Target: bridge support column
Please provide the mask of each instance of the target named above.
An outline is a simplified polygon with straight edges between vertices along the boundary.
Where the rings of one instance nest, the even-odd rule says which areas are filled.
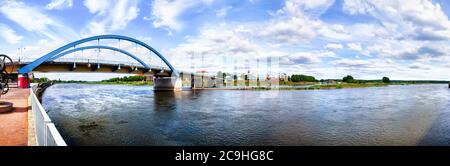
[[[178,77],[158,77],[154,79],[154,90],[157,91],[181,91],[182,89],[182,80]]]

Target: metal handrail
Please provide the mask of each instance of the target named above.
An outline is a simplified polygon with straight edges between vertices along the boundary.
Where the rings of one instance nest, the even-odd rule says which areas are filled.
[[[144,68],[144,66],[143,65],[139,63],[127,62],[120,61],[106,60],[101,60],[99,61],[95,59],[79,58],[74,59],[72,58],[60,58],[50,61],[46,61],[49,62],[58,62],[77,63],[87,63],[98,64],[96,63],[103,64],[115,64],[125,66],[130,66]],[[34,61],[34,59],[28,58],[26,59],[22,59],[21,58],[20,63],[28,63]],[[164,67],[156,65],[148,65],[152,68],[166,69],[165,68],[167,67]],[[20,61],[18,59],[16,59],[18,60],[12,60],[16,62]]]
[[[39,101],[37,97],[33,91],[33,88],[30,88],[30,95],[32,110],[34,114],[35,128],[36,138],[36,142],[38,146],[67,146],[66,142],[64,140],[53,123],[43,107]]]

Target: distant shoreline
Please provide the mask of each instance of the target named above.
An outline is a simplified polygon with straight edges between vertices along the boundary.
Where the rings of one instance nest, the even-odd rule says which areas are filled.
[[[345,83],[345,84],[323,85],[313,85],[306,87],[294,87],[296,86],[289,87],[283,86],[285,87],[229,87],[207,88],[196,88],[192,90],[323,90],[342,89],[361,88],[382,87],[393,85],[403,86],[412,85],[417,85],[438,84],[445,84],[443,83],[408,83],[410,84],[402,83],[377,83],[355,84],[349,84]]]
[[[280,85],[280,87],[251,87],[239,86],[219,87],[213,88],[215,87],[195,88],[191,90],[323,90],[340,89],[359,88],[382,87],[393,85],[415,85],[438,84],[449,84],[444,82],[419,82],[402,82],[380,83],[348,83],[326,84],[319,84],[309,85],[298,87],[290,85]],[[140,81],[136,82],[102,82],[54,82],[57,84],[66,84],[75,83],[82,84],[105,85],[118,85],[139,86],[152,86],[154,82],[144,82]]]

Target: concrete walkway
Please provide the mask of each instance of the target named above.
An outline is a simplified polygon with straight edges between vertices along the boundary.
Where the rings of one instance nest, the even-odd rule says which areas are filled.
[[[13,88],[9,90],[8,94],[1,96],[0,101],[4,101],[14,103],[14,110],[10,112],[6,113],[0,113],[0,146],[28,146],[28,114],[29,106],[28,101],[30,93],[30,89],[19,89]]]

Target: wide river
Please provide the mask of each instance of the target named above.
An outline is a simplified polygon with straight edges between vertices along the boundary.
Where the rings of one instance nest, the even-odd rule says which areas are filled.
[[[43,105],[68,145],[236,145],[450,145],[450,90],[447,85],[415,85],[349,89],[300,91],[296,90],[268,91],[213,90],[172,92],[153,92],[151,86],[98,85],[74,84],[57,84],[47,89],[43,98]]]

